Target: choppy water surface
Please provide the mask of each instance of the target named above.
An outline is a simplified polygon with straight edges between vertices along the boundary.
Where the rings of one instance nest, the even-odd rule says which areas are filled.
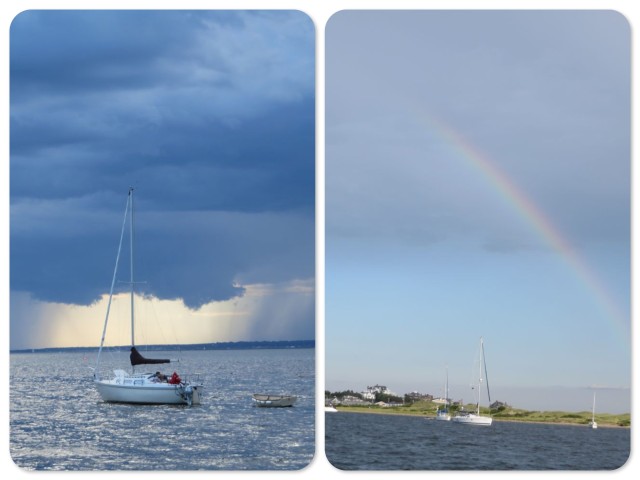
[[[103,403],[93,386],[90,367],[95,363],[95,355],[77,353],[11,354],[10,415],[10,453],[16,464],[26,469],[49,470],[294,470],[306,467],[312,460],[315,450],[315,415],[314,402],[315,380],[314,349],[284,349],[276,350],[186,351],[179,353],[181,363],[163,366],[164,370],[200,372],[205,388],[201,406],[139,406]],[[256,408],[251,399],[252,393],[289,393],[298,395],[298,401],[293,408]],[[127,365],[128,353],[109,354],[107,359],[121,366]],[[148,356],[176,358],[176,352],[154,353]]]
[[[345,470],[614,470],[624,465],[630,455],[630,429],[602,428],[593,430],[584,426],[568,426],[501,422],[495,421],[491,427],[472,426],[408,416],[340,412],[325,414],[326,457],[335,467]]]

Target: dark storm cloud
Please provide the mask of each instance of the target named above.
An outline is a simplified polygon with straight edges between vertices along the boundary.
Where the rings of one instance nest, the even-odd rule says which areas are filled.
[[[300,12],[248,12],[28,11],[16,17],[11,28],[11,289],[31,292],[38,299],[71,303],[89,303],[97,298],[109,284],[128,186],[135,185],[138,210],[140,255],[146,258],[150,292],[164,298],[182,298],[191,307],[241,294],[234,281],[270,282],[314,276],[314,101],[314,32],[312,22]]]

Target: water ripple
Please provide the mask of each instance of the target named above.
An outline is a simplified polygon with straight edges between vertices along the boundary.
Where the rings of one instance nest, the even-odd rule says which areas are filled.
[[[614,470],[625,464],[630,454],[630,429],[602,428],[595,430],[582,426],[571,426],[497,422],[490,427],[461,426],[450,422],[439,422],[419,417],[340,412],[325,415],[325,447],[328,460],[337,468],[344,470]]]
[[[194,371],[208,372],[202,376],[206,386],[203,403],[199,406],[144,406],[109,404],[102,402],[93,387],[88,366],[95,362],[82,353],[45,353],[11,355],[10,426],[10,453],[16,465],[29,470],[293,470],[305,468],[311,461],[315,451],[315,410],[314,406],[315,370],[313,349],[180,352],[181,363],[177,366],[190,365]],[[299,395],[297,406],[287,409],[260,409],[253,406],[250,394],[262,391],[272,393],[288,392]],[[123,354],[118,360],[122,366],[128,358]]]

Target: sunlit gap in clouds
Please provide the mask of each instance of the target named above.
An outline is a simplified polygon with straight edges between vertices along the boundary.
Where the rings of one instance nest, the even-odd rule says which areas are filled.
[[[208,303],[195,310],[188,309],[181,299],[171,300],[161,299],[151,296],[135,295],[136,344],[180,344],[245,341],[308,340],[314,338],[315,326],[315,288],[313,278],[274,284],[256,284],[244,285],[244,296]],[[11,349],[90,346],[98,345],[108,301],[108,295],[103,295],[100,300],[88,306],[38,301],[25,292],[11,292]],[[114,295],[105,344],[113,346],[130,345],[130,298],[128,292]]]

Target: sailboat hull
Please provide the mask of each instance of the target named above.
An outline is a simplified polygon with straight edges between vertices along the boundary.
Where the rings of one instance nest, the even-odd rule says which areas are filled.
[[[484,426],[488,426],[492,425],[492,418],[474,414],[469,414],[467,415],[459,416],[455,416],[450,420],[456,423],[474,425]]]
[[[435,419],[441,421],[449,421],[451,420],[451,416],[447,413],[438,411],[440,412],[437,412]]]
[[[104,402],[142,404],[184,404],[199,405],[200,401],[202,385],[174,385],[166,383],[152,383],[142,382],[138,384],[125,385],[118,382],[118,378],[111,380],[94,380],[96,388]],[[190,393],[188,390],[189,386],[191,389]]]

